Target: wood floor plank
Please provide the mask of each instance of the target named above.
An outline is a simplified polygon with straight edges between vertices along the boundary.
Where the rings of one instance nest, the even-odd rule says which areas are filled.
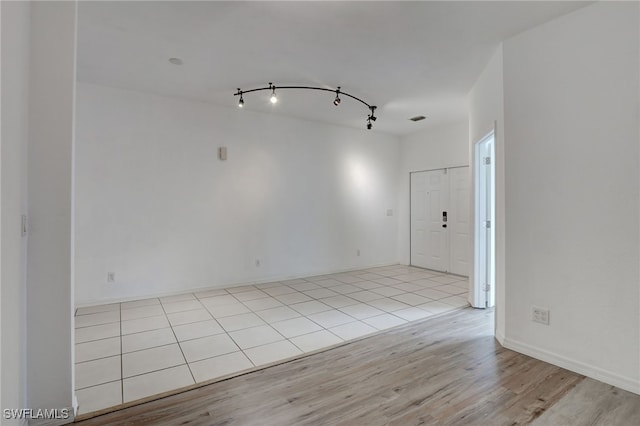
[[[549,410],[585,377],[500,347],[493,337],[493,314],[489,311],[466,309],[446,315],[411,324],[335,348],[154,401],[79,422],[82,426],[99,425],[386,425],[475,425],[479,424],[506,425],[528,424],[535,420],[553,419]],[[632,410],[619,408],[612,419],[628,416],[635,419],[638,414]],[[556,419],[566,417],[566,410],[557,413]],[[604,404],[611,408],[613,403],[608,400]]]
[[[573,424],[588,425],[622,425],[629,426],[640,425],[640,396],[589,378],[581,382],[569,393],[536,420],[533,424],[539,426],[553,426]]]

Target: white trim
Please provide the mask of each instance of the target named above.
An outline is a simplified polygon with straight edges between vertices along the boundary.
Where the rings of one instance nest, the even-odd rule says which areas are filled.
[[[472,307],[482,309],[495,306],[495,296],[490,299],[491,294],[495,295],[495,271],[496,267],[495,250],[495,190],[496,190],[494,173],[495,169],[495,145],[496,131],[494,122],[494,128],[472,144],[472,159],[473,167],[471,171],[471,192],[472,220],[470,233],[472,240],[472,267],[471,271],[473,277],[470,281],[470,289],[468,300]],[[486,246],[481,249],[480,245],[486,232],[485,226],[481,224],[481,219],[486,219],[486,208],[480,208],[489,202],[480,200],[481,185],[480,178],[483,172],[482,160],[487,142],[489,142],[491,163],[490,170],[493,192],[491,201],[492,205],[490,210],[491,232],[490,243],[492,247],[491,253],[487,254]],[[493,266],[492,270],[487,271],[488,255]],[[484,288],[485,283],[492,286],[491,292],[487,292]],[[487,274],[491,274],[491,279],[485,279]]]
[[[76,417],[78,413],[78,409],[79,405],[78,402],[77,395],[74,390],[72,401],[73,411],[74,418]],[[74,386],[75,384],[75,376],[74,378]],[[74,348],[76,347],[74,346],[73,346]]]
[[[505,336],[501,333],[498,332],[498,330],[495,330],[495,334],[494,332],[495,337],[500,345],[504,347],[505,347]]]
[[[640,394],[640,380],[634,380],[616,373],[578,361],[574,360],[558,354],[532,346],[528,344],[502,336],[503,344],[504,347],[566,369],[589,377],[636,394]],[[500,340],[496,332],[496,337]]]

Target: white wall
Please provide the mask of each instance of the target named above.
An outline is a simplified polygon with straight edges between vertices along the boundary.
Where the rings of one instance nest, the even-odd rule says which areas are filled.
[[[30,7],[29,2],[2,2],[0,6],[1,12],[1,60],[2,64],[1,87],[1,146],[0,150],[1,212],[0,230],[1,240],[0,306],[1,318],[0,408],[21,408],[26,406],[26,367],[25,362],[26,340],[26,305],[25,301],[26,277],[26,239],[21,236],[21,215],[26,213],[26,162],[28,138],[28,106]],[[18,424],[20,421],[3,419],[2,425]]]
[[[504,44],[504,84],[506,191],[506,346],[555,363],[640,394],[640,345],[638,332],[640,315],[639,230],[639,166],[638,79],[639,73],[638,2],[603,2],[579,10],[508,40]],[[532,305],[550,308],[550,326],[533,323],[530,318]]]
[[[28,408],[62,409],[71,407],[73,395],[72,320],[71,231],[73,118],[75,71],[76,2],[53,2],[32,2],[31,7],[31,42],[29,101],[28,198],[30,224],[28,242],[27,287],[27,395]]]
[[[461,121],[437,125],[401,138],[401,156],[398,183],[398,249],[399,263],[410,265],[410,172],[469,165],[468,146],[468,120]]]
[[[505,330],[505,295],[507,290],[505,286],[505,195],[504,153],[505,149],[504,122],[503,68],[503,48],[501,44],[469,92],[469,126],[468,147],[470,158],[474,158],[474,145],[495,128],[495,221],[495,297],[495,318],[496,336],[500,342],[503,342]],[[474,162],[471,160],[471,174],[473,182],[475,174]],[[474,272],[472,267],[470,274],[470,285],[474,284]],[[474,220],[469,235],[475,235]],[[474,293],[470,291],[470,297],[475,297]],[[471,188],[475,188],[474,181]]]
[[[200,288],[324,273],[344,269],[397,262],[396,246],[397,230],[396,217],[385,216],[387,208],[396,211],[399,146],[397,138],[364,130],[343,128],[280,116],[222,107],[79,82],[76,163],[76,296],[78,305],[135,298]],[[217,160],[217,147],[228,146],[228,161]],[[116,283],[106,283],[107,272],[115,272]]]

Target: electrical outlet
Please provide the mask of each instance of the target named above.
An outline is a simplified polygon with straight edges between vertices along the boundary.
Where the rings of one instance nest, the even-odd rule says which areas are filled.
[[[549,309],[534,307],[536,306],[532,307],[532,321],[535,322],[546,325],[549,325],[550,319],[550,313]]]
[[[256,259],[255,261],[255,265],[256,267],[260,267],[261,266],[261,262],[260,259]]]
[[[393,216],[393,210],[391,209],[387,209],[386,214],[386,216]]]
[[[115,282],[115,273],[113,272],[108,272],[107,275],[107,282],[111,283],[114,282]]]
[[[358,256],[362,255],[361,254],[360,249],[357,249],[356,254]]]

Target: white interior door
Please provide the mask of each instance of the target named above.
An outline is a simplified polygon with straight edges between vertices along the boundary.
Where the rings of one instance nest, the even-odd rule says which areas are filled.
[[[449,268],[449,254],[448,220],[446,213],[448,208],[449,188],[447,171],[443,169],[437,170],[411,173],[411,265],[446,272]]]
[[[474,166],[475,170],[475,236],[474,240],[475,248],[474,289],[472,297],[472,306],[481,308],[494,306],[495,300],[495,193],[494,184],[495,180],[494,153],[494,133],[492,132],[475,144]]]
[[[449,169],[450,193],[449,200],[450,198],[448,226],[451,243],[450,265],[449,272],[464,276],[469,276],[471,260],[470,256],[472,244],[470,236],[471,208],[470,210],[471,192],[471,183],[469,167],[458,167]]]

